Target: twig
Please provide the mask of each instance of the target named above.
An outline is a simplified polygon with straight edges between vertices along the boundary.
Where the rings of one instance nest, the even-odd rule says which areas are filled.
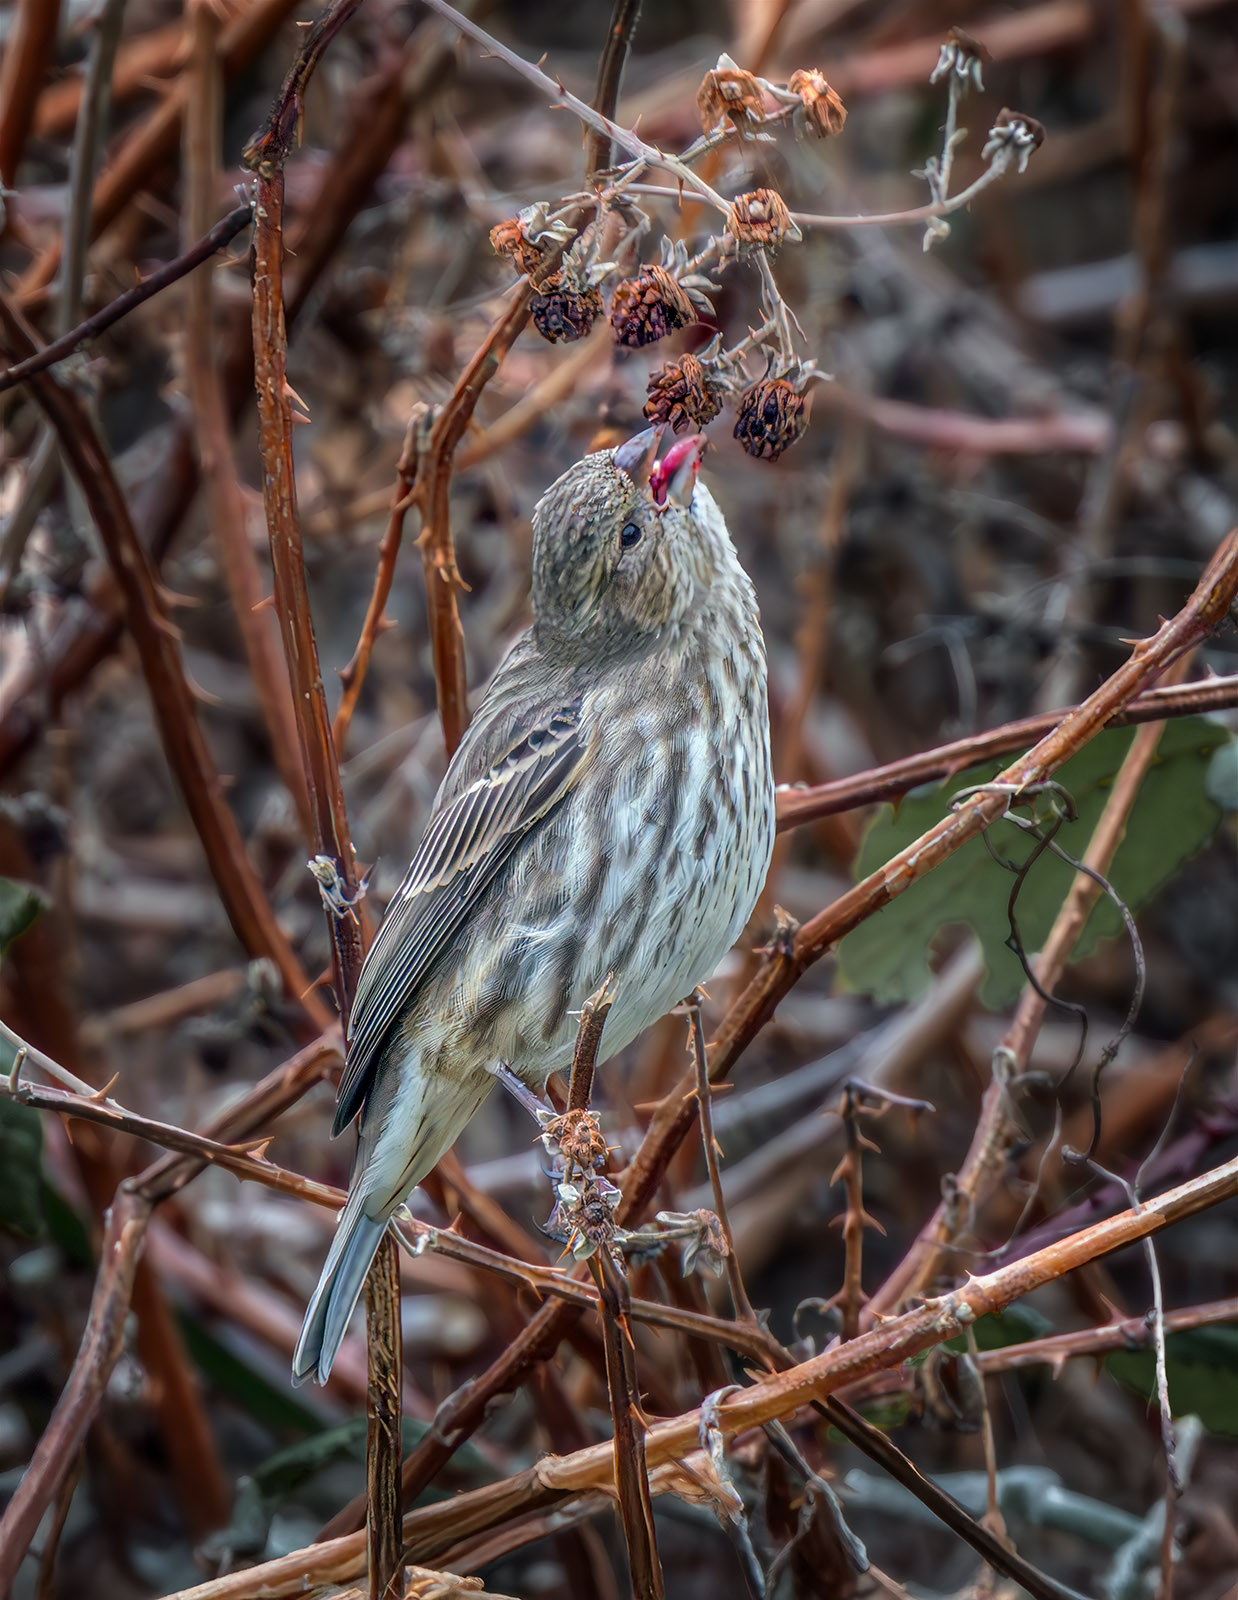
[[[646,1422],[639,1405],[629,1322],[628,1283],[604,1246],[588,1259],[597,1289],[605,1344],[607,1381],[613,1426],[612,1461],[626,1543],[634,1600],[662,1600],[665,1591],[657,1548],[645,1451]]]
[[[418,540],[425,576],[438,704],[448,756],[452,755],[468,725],[467,675],[457,593],[461,585],[451,533],[449,496],[454,454],[468,426],[478,399],[528,320],[532,289],[527,279],[517,287],[506,310],[500,315],[453,388],[452,394],[437,414],[412,493],[423,522]]]
[[[729,208],[728,202],[678,158],[660,151],[581,100],[531,62],[526,61],[444,0],[421,0],[424,4],[448,21],[544,94],[551,104],[565,106],[588,127],[641,162],[668,170],[725,216]]]
[[[247,512],[233,457],[227,404],[217,364],[212,273],[203,271],[190,278],[187,289],[185,378],[196,422],[195,434],[209,517],[276,768],[295,807],[305,842],[311,843],[313,826],[304,774],[299,757],[294,710],[275,617],[271,613],[247,524]],[[211,206],[217,178],[221,109],[217,46],[218,16],[210,0],[193,0],[188,13],[190,92],[185,116],[183,207],[186,231],[197,233]]]
[[[96,338],[139,306],[210,259],[248,227],[252,219],[252,207],[247,203],[234,209],[180,256],[150,274],[134,287],[112,300],[109,304],[27,359],[0,372],[0,393],[16,386],[33,374],[47,369],[70,356],[84,344]]]
[[[274,914],[248,858],[237,824],[224,800],[220,778],[203,737],[177,645],[150,562],[136,534],[127,503],[90,418],[80,400],[44,373],[31,378],[35,398],[54,428],[71,471],[81,487],[124,602],[127,620],[141,661],[163,747],[182,792],[232,926],[248,955],[273,959],[290,997],[301,1002],[318,1030],[326,1023],[327,1011],[314,992]],[[8,351],[25,354],[34,348],[30,335],[6,296],[0,293],[0,334]]]
[[[1059,709],[1012,722],[982,734],[972,735],[911,757],[811,788],[780,790],[777,797],[778,827],[780,831],[863,805],[897,797],[924,783],[949,777],[963,769],[1024,748],[1050,733],[1069,713]],[[1109,718],[1105,727],[1117,728],[1238,706],[1238,675],[1171,686],[1160,686],[1140,694]]]
[[[40,89],[53,55],[59,22],[60,0],[18,0],[0,74],[0,186],[12,186],[16,180],[17,168],[33,118]]]
[[[332,894],[324,897],[338,1005],[346,1028],[363,956],[361,921],[352,910],[360,894],[307,589],[293,465],[291,391],[287,381],[283,280],[284,168],[300,116],[304,89],[323,52],[361,0],[335,0],[309,30],[263,129],[245,150],[245,164],[255,173],[254,294],[253,311],[254,373],[258,397],[264,497],[273,565],[275,594],[296,713],[298,735],[313,819],[315,864],[333,875]],[[381,1600],[397,1577],[401,1561],[399,1517],[401,1381],[397,1245],[388,1232],[376,1254],[367,1289],[368,1360],[367,1537],[370,1600]]]
[[[366,1499],[371,1597],[401,1594],[402,1540],[399,1466],[402,1454],[402,1379],[403,1359],[398,1248],[388,1234],[387,1247],[379,1251],[366,1283],[367,1393]]]
[[[365,681],[374,644],[384,626],[386,605],[392,586],[417,464],[417,451],[409,447],[415,443],[414,430],[421,424],[422,415],[419,411],[410,421],[404,447],[397,468],[397,479],[387,525],[380,547],[373,587],[357,645],[348,663],[339,671],[342,693],[332,727],[332,734],[337,753],[344,749],[352,718]]]
[[[734,1314],[737,1319],[758,1326],[758,1319],[746,1290],[736,1254],[719,1164],[719,1150],[713,1129],[712,1110],[712,1090],[708,1074],[707,1053],[702,1014],[703,991],[698,988],[688,1002],[689,1046],[696,1078],[696,1091],[702,1142],[715,1210],[727,1248],[725,1265]]]
[[[569,1081],[569,1088],[566,1108],[568,1112],[588,1110],[597,1056],[605,1023],[615,997],[610,987],[613,978],[609,974],[596,992],[587,998],[582,1006]]]
[[[642,0],[614,0],[605,44],[601,53],[593,102],[593,108],[608,120],[613,119],[635,28],[640,14]],[[586,178],[591,185],[599,173],[610,165],[612,148],[610,136],[592,127],[586,137]]]

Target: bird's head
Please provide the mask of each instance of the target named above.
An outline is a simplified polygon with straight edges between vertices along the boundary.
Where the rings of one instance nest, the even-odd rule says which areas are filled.
[[[719,561],[734,555],[719,510],[697,476],[705,441],[700,434],[673,444],[661,461],[656,458],[663,430],[651,428],[615,449],[590,454],[572,467],[547,490],[534,511],[532,602],[538,636],[550,644],[639,650],[700,610]]]

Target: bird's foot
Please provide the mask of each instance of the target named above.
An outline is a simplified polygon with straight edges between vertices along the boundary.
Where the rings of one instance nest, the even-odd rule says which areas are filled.
[[[500,1062],[491,1065],[488,1069],[495,1078],[532,1117],[541,1127],[557,1115],[555,1107],[546,1097],[540,1096],[512,1071],[505,1063]]]

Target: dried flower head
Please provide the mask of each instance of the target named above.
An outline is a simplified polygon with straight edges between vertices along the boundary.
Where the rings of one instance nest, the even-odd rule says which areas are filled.
[[[572,241],[573,229],[562,219],[550,219],[545,204],[535,204],[525,208],[514,218],[507,219],[491,229],[489,237],[492,247],[498,255],[510,257],[520,273],[526,274],[536,286],[540,277],[556,269],[561,249]]]
[[[983,91],[982,66],[991,60],[991,53],[981,42],[961,28],[951,26],[942,45],[938,61],[930,77],[930,83],[935,84],[953,75],[957,76],[964,88],[971,84],[978,91]]]
[[[647,386],[649,398],[644,407],[644,416],[654,423],[669,424],[676,433],[691,425],[703,427],[716,418],[722,408],[724,389],[698,358],[691,354],[686,354],[653,374]]]
[[[807,426],[806,401],[803,393],[788,377],[766,377],[751,385],[741,396],[734,434],[748,454],[755,458],[776,461],[787,449],[801,438]]]
[[[806,132],[822,138],[841,133],[848,113],[841,99],[818,69],[800,69],[792,74],[787,84],[788,92],[800,96],[801,106],[796,112],[793,119],[796,131],[801,134]]]
[[[803,236],[792,219],[784,201],[776,191],[762,188],[736,196],[728,211],[726,225],[729,233],[742,245],[775,248],[786,239],[798,240]]]
[[[578,287],[561,275],[554,275],[532,298],[530,304],[531,317],[539,334],[550,342],[573,342],[590,334],[596,317],[604,311],[600,289],[587,284]]]
[[[617,343],[630,348],[644,347],[691,323],[695,316],[693,304],[684,288],[662,267],[651,263],[641,267],[637,276],[620,282],[614,291],[610,319]]]
[[[1014,158],[1019,174],[1025,172],[1031,153],[1043,144],[1046,131],[1040,122],[1025,114],[1003,107],[989,133],[988,141],[981,153],[983,160],[1001,161],[1006,166]]]
[[[741,132],[753,121],[760,121],[764,115],[762,92],[757,79],[748,71],[739,68],[725,52],[719,58],[716,67],[705,75],[696,97],[698,112],[703,130],[708,134],[724,116]]]
[[[543,1145],[549,1154],[562,1156],[567,1172],[579,1171],[588,1173],[601,1166],[609,1152],[596,1114],[589,1111],[577,1109],[555,1116],[546,1116],[541,1137]]]

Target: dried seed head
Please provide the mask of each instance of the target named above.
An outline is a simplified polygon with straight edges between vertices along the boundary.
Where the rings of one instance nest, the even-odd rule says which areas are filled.
[[[541,253],[524,232],[518,218],[509,218],[495,225],[489,232],[490,243],[496,254],[510,258],[521,273],[530,273],[535,269]]]
[[[988,141],[981,153],[983,160],[1001,160],[1008,165],[1011,159],[1015,159],[1019,174],[1025,172],[1031,153],[1043,144],[1046,130],[1039,121],[1025,114],[1003,107],[989,133]]]
[[[730,57],[723,53],[714,69],[706,73],[695,98],[703,131],[709,133],[724,116],[741,132],[753,121],[760,121],[764,115],[762,93],[758,80],[750,73],[737,67]]]
[[[550,342],[571,342],[581,339],[591,332],[595,319],[604,309],[599,289],[588,285],[578,288],[560,274],[546,282],[541,292],[533,294],[530,305],[532,319],[539,334]]]
[[[758,189],[736,197],[729,208],[726,226],[731,234],[740,244],[775,248],[788,238],[798,240],[803,236],[792,220],[786,204],[777,192],[769,189]]]
[[[563,219],[550,217],[545,203],[536,203],[522,209],[516,217],[505,220],[492,228],[489,235],[491,244],[496,253],[511,259],[519,272],[527,275],[535,286],[539,285],[539,280],[557,271],[563,248],[572,242],[573,230]]]
[[[983,91],[982,66],[991,60],[991,53],[981,42],[961,28],[951,26],[942,45],[938,61],[930,77],[930,83],[935,84],[955,74],[965,87],[970,83],[978,91]]]
[[[703,427],[716,418],[722,408],[723,390],[696,356],[686,354],[653,374],[647,386],[649,398],[644,407],[644,416],[654,423],[669,424],[676,433],[691,425]]]
[[[691,323],[696,315],[686,290],[660,266],[646,263],[635,278],[623,280],[614,291],[610,319],[617,343],[630,348],[644,347]]]
[[[785,377],[767,377],[752,385],[742,394],[734,434],[747,453],[755,458],[776,461],[787,449],[801,438],[807,425],[805,396]]]
[[[792,74],[787,84],[788,91],[801,97],[801,109],[794,115],[797,132],[807,132],[822,138],[836,135],[842,131],[847,114],[844,104],[818,69],[800,69]]]

